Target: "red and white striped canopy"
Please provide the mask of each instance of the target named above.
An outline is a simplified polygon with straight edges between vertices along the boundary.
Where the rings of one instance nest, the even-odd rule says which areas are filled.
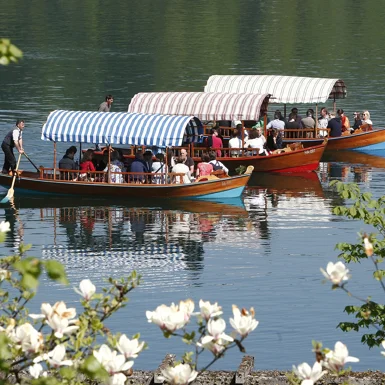
[[[328,99],[340,99],[345,98],[347,94],[346,87],[343,80],[335,79],[269,75],[214,75],[209,78],[205,87],[204,91],[209,93],[216,92],[241,93],[251,93],[262,94],[267,93],[271,94],[270,102],[277,103],[315,103],[324,102]]]
[[[161,92],[159,93],[139,93],[134,96],[128,108],[128,112],[153,114],[157,113],[171,115],[192,115],[202,120],[258,120],[260,115],[261,108],[265,110],[269,100],[269,94],[257,94],[215,93],[193,92]]]

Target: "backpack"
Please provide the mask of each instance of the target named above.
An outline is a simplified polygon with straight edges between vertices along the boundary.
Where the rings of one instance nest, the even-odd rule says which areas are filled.
[[[223,168],[218,162],[217,160],[215,164],[212,163],[213,167],[213,171],[223,170]]]

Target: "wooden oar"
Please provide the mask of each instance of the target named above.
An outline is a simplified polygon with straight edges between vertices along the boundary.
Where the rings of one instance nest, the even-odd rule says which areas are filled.
[[[11,199],[13,198],[14,194],[14,186],[16,179],[16,178],[18,171],[19,165],[21,158],[22,154],[20,152],[18,159],[16,167],[12,181],[10,189],[9,189],[7,194],[0,202],[1,203],[6,203]]]
[[[40,171],[39,169],[34,163],[24,151],[25,158],[26,157],[28,160],[34,167],[39,173]]]

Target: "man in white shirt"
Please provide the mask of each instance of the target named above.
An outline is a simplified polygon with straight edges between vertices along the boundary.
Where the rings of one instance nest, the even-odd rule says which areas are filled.
[[[326,108],[324,107],[320,110],[321,116],[318,120],[318,128],[322,129],[326,129],[328,126],[329,118],[329,114]],[[326,130],[319,130],[319,136],[321,137],[325,137],[328,135],[328,131]]]
[[[25,126],[24,120],[20,119],[16,121],[15,127],[10,131],[8,133],[5,137],[1,146],[4,153],[5,157],[4,163],[2,171],[3,174],[8,174],[10,169],[14,173],[16,166],[16,159],[13,152],[14,146],[20,154],[24,153],[23,146],[22,137],[22,133]]]

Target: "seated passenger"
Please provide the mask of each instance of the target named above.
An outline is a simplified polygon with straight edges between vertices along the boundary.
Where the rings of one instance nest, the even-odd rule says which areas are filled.
[[[274,115],[274,120],[267,124],[266,128],[269,129],[273,128],[278,130],[282,133],[285,127],[285,122],[279,118],[282,117],[282,114],[277,110]]]
[[[280,134],[277,130],[273,129],[274,130],[271,130],[269,135],[268,136],[266,145],[267,145],[268,150],[272,152],[278,149],[282,149],[283,145],[282,138]]]
[[[354,118],[353,131],[359,129],[360,127],[363,123],[361,118],[361,114],[358,112],[354,112]]]
[[[110,157],[110,179],[111,183],[123,183],[124,181],[123,175],[121,174],[122,170],[121,166],[122,164],[119,159],[119,153],[115,150],[111,152]],[[104,172],[108,172],[108,164],[107,166],[104,170]]]
[[[68,170],[77,170],[77,166],[74,160],[74,157],[76,152],[76,148],[75,146],[71,146],[71,147],[67,149],[65,154],[61,160],[59,162],[59,169]],[[61,172],[61,179],[72,180],[72,179],[76,179],[76,174],[74,173],[65,172]]]
[[[300,124],[297,120],[297,115],[292,112],[289,115],[288,120],[286,123],[286,127],[284,128],[291,129],[298,129],[300,128]]]
[[[342,127],[342,132],[349,131],[350,131],[350,123],[348,118],[344,113],[343,109],[338,109],[337,111],[337,115],[338,115],[341,121]]]
[[[189,167],[184,163],[184,159],[181,155],[175,159],[176,164],[173,167],[172,172],[175,173],[179,173],[184,174],[182,178],[177,176],[175,177],[173,182],[179,184],[182,182],[186,184],[187,183],[191,183],[192,176],[191,178],[191,176]]]
[[[95,167],[92,161],[93,157],[94,151],[93,149],[88,149],[83,155],[83,157],[80,164],[80,170],[83,171],[87,172],[88,171],[96,171]]]
[[[372,122],[370,118],[370,114],[369,111],[365,110],[362,114],[362,120],[363,120],[362,124],[360,128],[365,131],[370,130],[372,130]]]
[[[206,143],[207,147],[212,148],[216,148],[217,150],[216,149],[217,156],[221,157],[221,151],[222,150],[218,149],[223,147],[223,142],[221,138],[219,137],[219,133],[218,129],[214,128],[212,128],[211,131],[211,136],[207,138],[207,142]]]
[[[213,165],[208,162],[210,162],[210,158],[208,154],[206,153],[202,155],[202,162],[198,163],[196,172],[196,176],[197,178],[201,176],[206,176],[210,175],[213,170]]]
[[[231,135],[231,139],[230,139],[228,144],[229,148],[234,148],[241,149],[242,147],[242,140],[239,138],[238,133],[238,132],[235,128]],[[239,157],[242,153],[242,151],[240,150],[232,150],[234,151],[230,151],[231,158],[232,157]]]
[[[216,159],[216,153],[213,151],[209,153],[210,162],[208,163],[212,164],[213,168],[213,171],[223,170],[225,174],[228,174],[228,168],[221,162]]]
[[[338,117],[334,117],[332,114],[332,118],[328,121],[328,126],[326,127],[331,129],[330,130],[329,136],[332,137],[337,137],[341,136],[342,132],[342,126],[341,119],[337,116]]]
[[[152,163],[152,173],[155,174],[163,174],[161,175],[154,175],[153,179],[153,183],[157,184],[161,184],[165,183],[165,180],[166,166],[164,162],[164,154],[160,153],[158,153],[154,156],[156,157],[156,161]]]
[[[149,172],[148,168],[147,170],[147,165],[145,164],[142,151],[137,151],[135,155],[135,160],[132,162],[131,167],[131,172],[134,173],[139,173],[144,174]],[[145,179],[145,175],[130,175],[130,181],[132,182],[141,183],[145,183],[146,177]]]
[[[302,127],[305,129],[314,129],[315,127],[314,112],[312,109],[308,109],[306,113],[306,117],[301,120]]]
[[[257,149],[252,151],[251,155],[266,155],[264,148],[264,141],[262,137],[261,138],[261,133],[256,129],[254,129],[250,131],[249,136],[245,143],[245,147],[248,148]]]
[[[319,119],[318,120],[318,128],[322,129],[323,128],[327,128],[328,126],[329,118],[329,114],[326,108],[324,107],[322,107],[320,113],[321,115]],[[326,137],[328,133],[327,130],[319,130],[319,136],[322,137]]]
[[[302,121],[302,116],[299,115],[298,111],[299,110],[295,107],[291,109],[291,113],[295,116],[295,119],[298,125],[298,128],[303,128]],[[290,115],[289,116],[290,118]]]

